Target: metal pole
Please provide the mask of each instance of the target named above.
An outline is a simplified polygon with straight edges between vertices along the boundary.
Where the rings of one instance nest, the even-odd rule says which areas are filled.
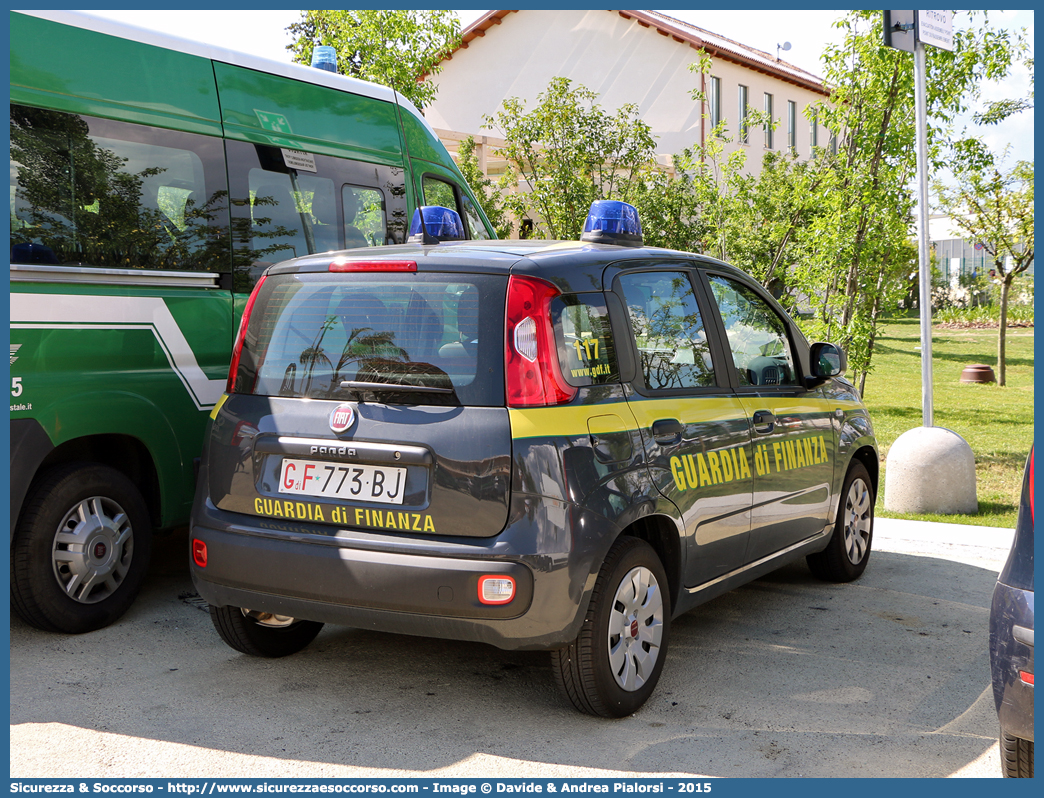
[[[933,427],[931,325],[931,264],[929,256],[928,209],[926,67],[925,45],[917,40],[914,51],[917,178],[918,190],[919,220],[919,290],[922,375],[922,395],[923,427]]]

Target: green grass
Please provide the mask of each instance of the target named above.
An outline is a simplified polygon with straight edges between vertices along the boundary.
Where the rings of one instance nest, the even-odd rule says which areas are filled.
[[[884,324],[873,357],[874,370],[866,380],[864,400],[870,412],[879,445],[882,469],[876,514],[887,517],[1014,528],[1025,460],[1032,444],[1034,427],[1033,328],[1007,329],[1006,387],[993,384],[963,384],[958,381],[964,366],[980,363],[990,365],[996,372],[997,329],[958,329],[934,327],[932,344],[934,425],[951,429],[967,440],[975,456],[979,513],[974,515],[915,515],[886,512],[883,506],[885,459],[889,448],[899,435],[922,424],[920,335],[918,319],[899,319]]]

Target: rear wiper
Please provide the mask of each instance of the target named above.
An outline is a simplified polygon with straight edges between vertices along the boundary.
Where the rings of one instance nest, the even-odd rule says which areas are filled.
[[[339,387],[354,390],[381,392],[418,392],[444,394],[455,394],[455,388],[449,388],[419,385],[415,384],[383,383],[356,381],[341,381]]]

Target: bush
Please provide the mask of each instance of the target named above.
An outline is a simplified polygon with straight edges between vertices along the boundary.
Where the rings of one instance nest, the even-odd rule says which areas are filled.
[[[1000,307],[996,304],[973,307],[947,307],[933,314],[933,321],[942,324],[965,326],[999,326],[1000,316]],[[1009,302],[1007,322],[1009,326],[1032,326],[1034,320],[1033,303]]]

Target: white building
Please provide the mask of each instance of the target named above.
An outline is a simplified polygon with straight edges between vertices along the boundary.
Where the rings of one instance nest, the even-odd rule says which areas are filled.
[[[529,110],[553,77],[565,77],[598,93],[598,103],[609,112],[633,102],[656,137],[659,160],[668,165],[670,155],[704,141],[717,120],[724,117],[730,135],[736,135],[744,106],[769,112],[780,123],[771,135],[761,127],[749,129],[745,142],[734,145],[747,150],[747,169],[758,174],[765,151],[794,147],[800,157],[809,157],[811,146],[827,146],[829,133],[824,126],[810,123],[805,108],[828,97],[828,91],[819,78],[774,56],[653,11],[561,10],[493,10],[464,29],[462,43],[442,64],[443,70],[433,78],[439,85],[438,96],[424,113],[452,153],[460,139],[469,134],[476,138],[478,159],[488,175],[503,171],[490,152],[499,141],[493,131],[482,127],[483,117],[496,115],[506,97],[521,97]],[[705,76],[688,70],[702,48],[712,59],[711,72]],[[707,102],[696,103],[690,91],[699,88],[707,95]]]

